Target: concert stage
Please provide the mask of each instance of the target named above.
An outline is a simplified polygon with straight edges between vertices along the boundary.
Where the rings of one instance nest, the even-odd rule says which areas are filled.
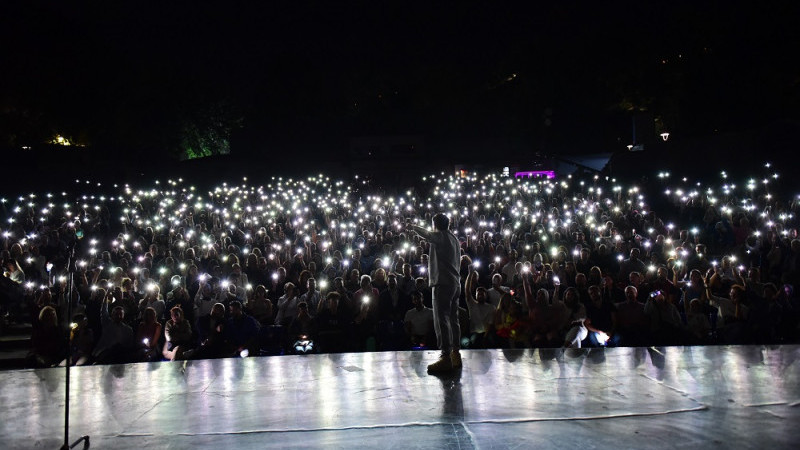
[[[426,374],[426,366],[438,356],[435,352],[392,352],[249,358],[73,368],[71,373],[70,442],[88,433],[92,448],[136,449],[145,448],[378,448],[658,448],[714,446],[744,448],[796,448],[800,421],[800,346],[619,348],[572,350],[463,350],[463,369],[450,376],[437,377]],[[0,448],[58,448],[63,442],[64,368],[0,372]]]

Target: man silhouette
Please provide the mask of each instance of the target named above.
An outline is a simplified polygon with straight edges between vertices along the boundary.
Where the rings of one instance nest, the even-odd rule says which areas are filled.
[[[408,228],[430,242],[428,265],[429,286],[433,289],[432,299],[434,318],[434,326],[441,354],[440,358],[434,363],[428,366],[428,373],[440,373],[461,367],[460,344],[460,326],[458,318],[458,302],[460,294],[460,249],[459,242],[455,235],[449,231],[449,219],[445,214],[439,213],[432,218],[433,230],[430,231],[422,227],[412,225]]]

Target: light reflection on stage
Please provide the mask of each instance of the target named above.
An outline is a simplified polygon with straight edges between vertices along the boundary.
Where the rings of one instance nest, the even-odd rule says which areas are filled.
[[[437,357],[436,352],[394,352],[291,356],[83,367],[72,369],[71,436],[91,435],[93,448],[315,447],[456,448],[531,446],[557,447],[582,446],[654,448],[709,444],[786,447],[793,443],[794,425],[800,417],[800,373],[797,362],[800,346],[664,347],[655,348],[463,350],[464,369],[442,376],[427,375],[425,367]],[[0,372],[2,410],[0,424],[4,448],[57,447],[63,439],[64,369]]]

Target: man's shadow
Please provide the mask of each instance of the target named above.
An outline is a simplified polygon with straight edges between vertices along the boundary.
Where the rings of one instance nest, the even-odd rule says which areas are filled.
[[[462,368],[457,368],[449,372],[443,373],[429,374],[438,378],[441,383],[443,396],[442,411],[442,421],[449,423],[461,423],[464,419],[464,409],[461,384]]]

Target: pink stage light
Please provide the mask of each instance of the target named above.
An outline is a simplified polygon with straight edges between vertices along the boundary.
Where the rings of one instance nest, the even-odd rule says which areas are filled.
[[[543,176],[549,179],[555,178],[555,172],[551,170],[547,170],[543,171],[523,171],[515,173],[515,178],[526,177],[526,178],[541,177]]]

